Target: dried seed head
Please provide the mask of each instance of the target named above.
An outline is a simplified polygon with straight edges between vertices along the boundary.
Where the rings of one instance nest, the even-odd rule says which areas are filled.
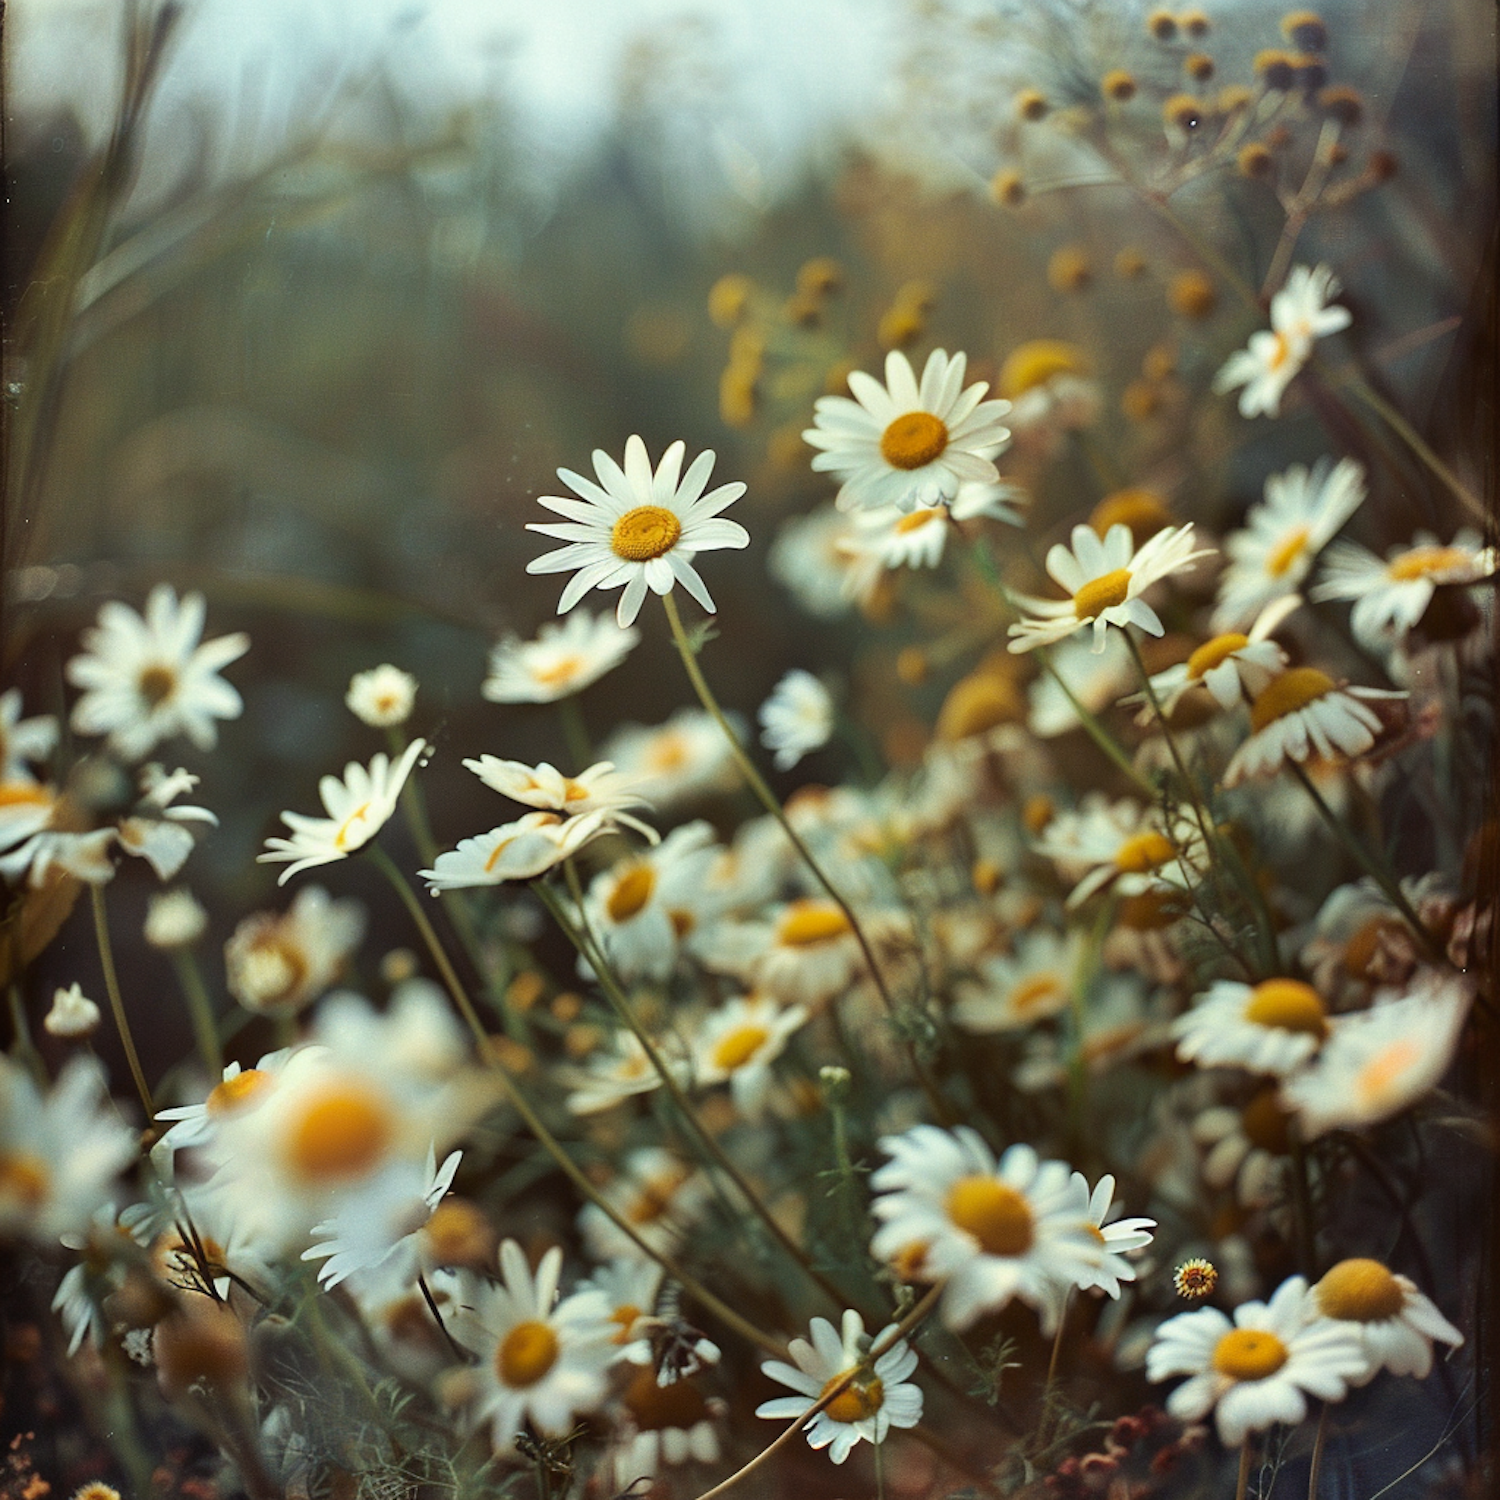
[[[1137,91],[1137,83],[1133,75],[1123,69],[1114,69],[1104,74],[1100,84],[1101,93],[1105,98],[1118,103],[1124,103],[1133,98]]]
[[[1174,274],[1168,285],[1167,294],[1169,305],[1180,316],[1194,320],[1206,319],[1214,310],[1218,298],[1211,278],[1201,270],[1189,269]]]
[[[1320,52],[1326,49],[1328,38],[1327,28],[1319,14],[1310,10],[1291,11],[1282,17],[1280,26],[1283,36],[1294,46],[1306,52]]]
[[[990,193],[993,201],[1002,206],[1015,209],[1024,201],[1026,194],[1025,189],[1020,173],[1008,167],[997,172],[991,180]]]

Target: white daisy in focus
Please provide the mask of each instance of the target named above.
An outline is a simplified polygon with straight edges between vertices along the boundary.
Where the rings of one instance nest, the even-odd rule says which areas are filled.
[[[711,715],[699,708],[683,708],[657,727],[626,723],[616,728],[602,748],[602,753],[652,806],[663,811],[702,796],[733,789],[738,783],[738,774],[728,742]],[[737,715],[729,714],[731,725],[739,735],[742,727]]]
[[[1301,764],[1314,755],[1325,762],[1361,755],[1372,748],[1385,723],[1373,704],[1404,700],[1406,692],[1342,685],[1316,667],[1300,666],[1281,672],[1251,702],[1251,736],[1236,749],[1222,777],[1224,787],[1233,787],[1247,780],[1276,774],[1288,760]]]
[[[1030,614],[1009,626],[1010,651],[1017,654],[1060,641],[1086,626],[1093,625],[1095,652],[1104,650],[1107,627],[1133,625],[1153,636],[1163,635],[1162,621],[1141,596],[1155,583],[1212,554],[1214,549],[1194,549],[1192,524],[1161,529],[1136,549],[1129,526],[1116,522],[1101,539],[1091,526],[1080,525],[1073,528],[1071,547],[1058,543],[1047,552],[1046,570],[1069,597],[1060,601],[1016,595],[1017,606]]]
[[[289,1016],[301,1010],[333,986],[364,934],[366,922],[363,906],[351,899],[334,900],[322,886],[310,885],[301,890],[286,913],[260,912],[243,919],[225,945],[224,954],[228,988],[240,1005],[257,1014]]]
[[[1366,495],[1363,468],[1354,460],[1346,457],[1332,467],[1323,459],[1310,470],[1299,464],[1266,478],[1263,501],[1250,507],[1243,528],[1231,534],[1224,545],[1228,564],[1219,580],[1211,627],[1218,632],[1243,629],[1271,602],[1296,592],[1312,567],[1313,561],[1361,505]]]
[[[1217,980],[1172,1027],[1178,1059],[1203,1067],[1234,1066],[1260,1073],[1283,1077],[1309,1061],[1329,1035],[1329,1021],[1323,999],[1310,984],[1290,978],[1270,978],[1255,985],[1229,980]]]
[[[21,716],[23,702],[20,690],[12,687],[0,695],[0,784],[16,781],[25,782],[33,779],[29,766],[43,763],[51,756],[58,740],[58,722],[54,716],[37,716],[23,720]]]
[[[1011,436],[1001,420],[1009,410],[1008,401],[983,401],[989,385],[982,381],[963,388],[967,355],[935,350],[929,355],[919,386],[907,356],[893,349],[887,356],[885,385],[859,370],[847,377],[854,400],[841,396],[824,396],[815,403],[815,425],[802,433],[804,441],[821,451],[811,460],[814,471],[835,473],[844,480],[836,501],[845,510],[895,505],[904,510],[952,502],[964,481],[994,484],[1000,478],[992,461]]]
[[[1083,1204],[1083,1223],[1099,1240],[1100,1263],[1080,1270],[1074,1284],[1084,1290],[1097,1289],[1114,1298],[1121,1296],[1121,1282],[1134,1282],[1137,1278],[1136,1266],[1125,1257],[1141,1250],[1152,1242],[1157,1222],[1148,1218],[1118,1219],[1119,1207],[1113,1201],[1115,1178],[1107,1173],[1091,1190],[1082,1174],[1075,1172],[1071,1180]]]
[[[1310,1302],[1317,1313],[1358,1330],[1368,1362],[1366,1373],[1349,1381],[1353,1385],[1364,1385],[1382,1370],[1423,1380],[1432,1369],[1434,1340],[1456,1347],[1463,1345],[1463,1335],[1445,1318],[1430,1299],[1406,1276],[1393,1273],[1378,1260],[1367,1258],[1345,1259],[1329,1269],[1313,1287]]]
[[[400,725],[410,716],[415,700],[418,684],[414,676],[389,663],[353,675],[345,697],[345,704],[354,715],[367,725],[378,728]]]
[[[482,1354],[475,1368],[480,1392],[475,1416],[490,1425],[492,1446],[497,1453],[509,1452],[528,1421],[542,1434],[557,1438],[568,1431],[576,1415],[594,1409],[606,1395],[605,1371],[617,1355],[603,1295],[594,1290],[576,1292],[559,1301],[557,1295],[563,1260],[561,1248],[549,1249],[533,1274],[517,1242],[507,1239],[499,1249],[501,1281],[480,1286],[473,1309],[463,1308],[454,1321],[456,1339]]]
[[[569,544],[529,562],[528,573],[574,572],[559,601],[558,614],[565,614],[591,589],[624,588],[615,617],[622,630],[634,622],[648,589],[664,597],[678,582],[711,614],[716,608],[693,563],[698,551],[747,547],[750,539],[742,525],[723,519],[719,513],[745,493],[745,485],[737,481],[704,493],[716,457],[710,449],[698,456],[683,476],[684,442],[670,444],[653,474],[643,440],[634,435],[626,441],[624,469],[600,449],[592,454],[598,484],[564,468],[557,474],[582,499],[542,496],[538,503],[566,519],[562,522],[528,523],[526,528]]]
[[[1074,930],[1061,934],[1049,928],[1039,927],[1023,932],[1012,954],[991,956],[981,966],[979,982],[958,985],[952,1013],[955,1024],[971,1033],[990,1034],[1028,1027],[1068,1008],[1074,994],[1082,951],[1082,936]]]
[[[758,712],[763,744],[774,752],[777,769],[784,771],[791,769],[806,755],[824,746],[832,735],[834,724],[834,705],[828,690],[815,676],[803,669],[793,669],[784,674]]]
[[[238,717],[243,706],[239,693],[217,673],[249,649],[249,637],[240,632],[200,643],[206,609],[202,594],[190,593],[179,603],[173,587],[162,583],[151,590],[144,618],[122,602],[108,601],[100,608],[98,623],[83,634],[84,653],[69,660],[66,671],[69,682],[85,691],[73,708],[70,722],[76,733],[108,736],[110,747],[127,760],[138,760],[161,741],[183,733],[201,750],[213,749],[217,736],[216,720]]]
[[[640,792],[636,778],[618,772],[610,761],[599,762],[573,777],[566,776],[546,762],[534,767],[488,755],[466,761],[462,763],[488,787],[521,804],[575,818],[599,813],[606,824],[628,826],[654,844],[660,839],[656,831],[625,809],[651,806]]]
[[[376,753],[367,767],[357,762],[347,763],[342,780],[329,774],[321,779],[318,790],[327,816],[318,818],[287,811],[281,815],[293,836],[267,838],[266,851],[257,856],[258,862],[291,862],[278,878],[279,885],[306,868],[342,860],[374,838],[394,813],[400,793],[414,766],[427,749],[425,739],[414,739],[393,766],[384,752]]]
[[[787,1348],[793,1363],[773,1359],[762,1364],[762,1373],[798,1394],[761,1403],[755,1414],[766,1419],[797,1419],[844,1378],[852,1376],[849,1385],[811,1419],[804,1430],[811,1448],[828,1448],[831,1462],[841,1465],[861,1439],[880,1445],[891,1430],[915,1427],[921,1419],[924,1393],[910,1380],[919,1358],[903,1339],[889,1342],[897,1327],[890,1324],[872,1339],[865,1335],[862,1316],[855,1310],[844,1311],[839,1330],[822,1317],[810,1321],[811,1340],[793,1339]],[[872,1362],[871,1351],[889,1343]]]
[[[808,1020],[808,1010],[796,1005],[784,1007],[766,995],[733,998],[704,1018],[693,1045],[695,1083],[704,1087],[728,1081],[736,1109],[745,1119],[755,1120],[762,1116],[772,1081],[771,1066],[784,1050],[789,1037]]]
[[[514,633],[506,636],[491,650],[488,674],[480,690],[483,697],[492,702],[549,703],[580,692],[621,663],[641,638],[635,627],[622,629],[608,615],[594,616],[586,611],[576,611],[560,622],[542,623],[534,640],[524,641]]]
[[[1315,340],[1348,327],[1353,318],[1346,308],[1328,304],[1341,291],[1339,282],[1328,267],[1320,265],[1315,268],[1294,266],[1281,290],[1272,297],[1270,308],[1271,329],[1251,333],[1247,348],[1233,353],[1216,375],[1212,386],[1219,395],[1242,386],[1238,404],[1242,417],[1277,416],[1284,391],[1310,358]]]
[[[1166,1410],[1181,1421],[1197,1421],[1215,1409],[1218,1433],[1226,1447],[1239,1447],[1250,1433],[1280,1422],[1292,1426],[1304,1420],[1307,1394],[1327,1402],[1340,1401],[1367,1366],[1358,1331],[1318,1313],[1305,1280],[1299,1276],[1286,1280],[1267,1303],[1248,1301],[1235,1309],[1233,1321],[1217,1308],[1201,1308],[1172,1317],[1160,1325],[1146,1358],[1147,1377],[1155,1383],[1179,1374],[1192,1377],[1170,1393]]]
[[[42,1024],[49,1035],[60,1038],[77,1039],[89,1036],[97,1029],[101,1019],[101,1011],[96,1003],[84,996],[80,984],[76,982],[67,989],[57,988],[50,1008]]]
[[[1472,1002],[1472,992],[1464,976],[1429,969],[1420,971],[1405,988],[1377,990],[1370,1008],[1331,1018],[1327,1040],[1315,1062],[1282,1085],[1282,1104],[1295,1113],[1304,1136],[1312,1139],[1334,1128],[1359,1129],[1388,1118],[1408,1108],[1436,1087],[1452,1060]]]

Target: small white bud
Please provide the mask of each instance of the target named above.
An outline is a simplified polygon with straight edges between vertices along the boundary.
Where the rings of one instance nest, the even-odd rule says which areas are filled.
[[[58,988],[55,992],[52,1005],[42,1025],[49,1034],[57,1037],[75,1039],[90,1036],[97,1028],[101,1018],[99,1007],[83,995],[79,983],[74,983],[69,989]]]
[[[365,724],[378,728],[404,724],[412,711],[418,684],[413,676],[390,664],[383,664],[375,668],[356,674],[351,680],[345,700],[347,707]]]
[[[204,933],[207,923],[207,913],[188,889],[181,888],[153,895],[148,905],[144,929],[145,941],[156,947],[166,950],[186,947],[197,941]]]

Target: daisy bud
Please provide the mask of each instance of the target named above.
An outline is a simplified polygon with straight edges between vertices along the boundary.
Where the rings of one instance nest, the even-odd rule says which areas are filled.
[[[101,1016],[98,1006],[83,995],[79,984],[75,983],[67,989],[58,988],[55,992],[51,1008],[43,1022],[44,1029],[51,1035],[59,1038],[80,1039],[89,1036],[97,1029]]]
[[[168,951],[190,946],[203,935],[207,924],[207,913],[188,889],[180,888],[152,895],[149,902],[144,928],[145,939],[151,945]]]

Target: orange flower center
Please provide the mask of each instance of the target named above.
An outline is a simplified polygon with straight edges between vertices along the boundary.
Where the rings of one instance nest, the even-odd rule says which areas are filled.
[[[1241,1117],[1241,1128],[1252,1145],[1276,1155],[1286,1155],[1290,1149],[1288,1130],[1290,1115],[1279,1104],[1275,1087],[1264,1089],[1257,1093],[1244,1108]]]
[[[1296,712],[1333,691],[1336,685],[1333,679],[1318,669],[1309,667],[1296,667],[1284,672],[1270,683],[1255,699],[1251,713],[1252,732],[1258,732],[1274,722]]]
[[[626,560],[645,562],[662,556],[675,546],[681,535],[681,521],[672,511],[658,505],[644,505],[629,510],[615,521],[611,535],[611,546],[616,555]]]
[[[553,687],[568,681],[580,674],[586,664],[584,658],[577,654],[564,654],[548,665],[533,668],[531,675],[536,682],[544,686]]]
[[[495,1357],[496,1369],[502,1383],[511,1388],[529,1388],[543,1379],[556,1362],[560,1352],[557,1336],[547,1324],[536,1320],[517,1323],[501,1341]]]
[[[209,1116],[222,1116],[233,1112],[242,1107],[272,1081],[272,1074],[264,1070],[251,1068],[243,1070],[232,1078],[224,1079],[212,1089],[205,1102],[205,1109]]]
[[[1114,863],[1119,870],[1126,873],[1145,873],[1158,869],[1175,857],[1175,851],[1171,842],[1159,831],[1147,830],[1131,837],[1121,845],[1115,856]]]
[[[771,1034],[765,1027],[747,1023],[727,1033],[715,1046],[709,1058],[715,1067],[727,1072],[733,1071],[749,1062],[768,1040]]]
[[[289,1134],[289,1163],[295,1174],[309,1184],[323,1185],[353,1180],[367,1175],[385,1156],[394,1136],[394,1123],[384,1102],[372,1091],[355,1081],[333,1083],[306,1107]]]
[[[613,922],[622,923],[637,915],[650,899],[656,883],[655,870],[648,864],[639,864],[628,870],[617,882],[606,902],[606,911]]]
[[[1249,645],[1248,636],[1237,632],[1231,632],[1217,636],[1200,646],[1188,657],[1187,674],[1190,681],[1199,681],[1210,671],[1220,665],[1234,653]]]
[[[877,1378],[872,1378],[866,1383],[854,1382],[836,1396],[824,1410],[831,1420],[849,1424],[875,1416],[883,1404],[883,1383]],[[844,1371],[825,1382],[819,1394],[820,1398],[846,1378],[852,1372]]]
[[[1340,1320],[1356,1322],[1384,1321],[1400,1314],[1405,1302],[1405,1295],[1394,1275],[1379,1261],[1367,1258],[1353,1258],[1342,1261],[1329,1270],[1314,1289],[1319,1308],[1326,1316]]]
[[[1263,1026],[1326,1037],[1328,1029],[1325,1007],[1317,992],[1305,982],[1282,978],[1265,980],[1254,988],[1244,1012],[1245,1019]]]
[[[948,1193],[947,1214],[956,1226],[974,1236],[986,1253],[998,1256],[1014,1257],[1025,1254],[1034,1243],[1034,1219],[1029,1205],[1021,1193],[991,1176],[980,1174],[961,1178]]]
[[[1066,997],[1066,988],[1060,976],[1054,973],[1046,972],[1031,975],[1021,980],[1011,989],[1009,997],[1010,1008],[1019,1015],[1025,1015],[1062,1002]]]
[[[622,1398],[637,1426],[644,1431],[659,1431],[668,1427],[688,1431],[709,1415],[706,1401],[691,1380],[679,1380],[665,1387],[658,1386],[654,1370],[648,1365],[635,1372]]]
[[[933,414],[923,411],[907,412],[894,419],[885,429],[880,444],[882,456],[893,467],[909,471],[923,467],[939,458],[947,447],[949,435],[945,423]]]
[[[1275,1334],[1262,1330],[1238,1328],[1221,1336],[1215,1348],[1212,1361],[1214,1371],[1238,1381],[1256,1381],[1274,1375],[1286,1362],[1290,1355],[1285,1345]]]
[[[1132,575],[1128,568],[1118,568],[1082,585],[1074,596],[1075,615],[1079,620],[1095,618],[1109,608],[1120,605],[1127,599]]]
[[[24,1153],[0,1154],[0,1203],[10,1202],[34,1210],[44,1202],[48,1194],[49,1176],[45,1163],[37,1156]]]
[[[777,932],[778,942],[785,946],[807,947],[834,940],[849,932],[849,923],[841,910],[832,903],[809,900],[793,902],[781,917]]]
[[[1310,535],[1310,528],[1304,524],[1294,527],[1283,536],[1267,555],[1265,562],[1266,573],[1273,578],[1279,578],[1285,575],[1305,551]]]
[[[630,1342],[630,1331],[642,1314],[642,1309],[635,1305],[627,1303],[616,1307],[610,1315],[610,1320],[618,1325],[618,1332],[611,1337],[614,1344],[621,1345]]]
[[[176,689],[178,681],[176,673],[168,667],[158,664],[149,666],[142,671],[137,683],[137,690],[150,708],[155,708],[172,696]]]
[[[899,534],[910,534],[923,528],[935,521],[941,521],[945,514],[940,507],[921,507],[901,517],[894,529]]]
[[[1395,582],[1413,581],[1463,566],[1470,561],[1469,554],[1457,547],[1429,547],[1417,547],[1391,561],[1387,567],[1388,576]]]

